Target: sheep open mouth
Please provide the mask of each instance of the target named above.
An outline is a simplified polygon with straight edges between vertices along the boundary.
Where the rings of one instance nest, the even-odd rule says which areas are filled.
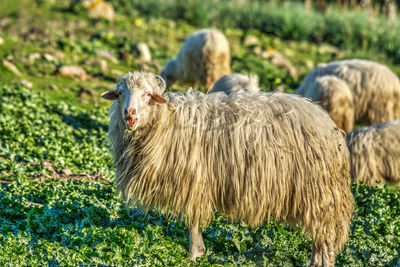
[[[135,126],[135,125],[137,122],[137,118],[133,119],[132,118],[128,118],[127,120],[126,118],[126,121],[129,127],[130,126]]]

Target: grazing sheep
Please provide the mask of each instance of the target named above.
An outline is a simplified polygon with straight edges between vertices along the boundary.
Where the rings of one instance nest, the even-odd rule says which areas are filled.
[[[347,132],[351,131],[352,127],[342,125],[350,125],[350,114],[354,113],[353,121],[364,121],[371,124],[400,118],[400,82],[398,78],[390,69],[383,65],[370,61],[357,59],[332,62],[321,65],[314,69],[305,79],[301,85],[296,91],[297,94],[309,97],[315,101],[321,101],[322,105],[329,103],[332,105],[324,106],[330,114],[343,115],[343,119],[334,118],[335,122]],[[326,76],[331,76],[326,83],[318,79]],[[335,100],[324,99],[330,97],[335,94]],[[313,90],[320,91],[330,91],[325,93],[318,92],[314,93]],[[350,89],[353,98],[349,97],[348,89]],[[333,80],[332,76],[338,77]],[[354,105],[354,111],[351,109]]]
[[[353,96],[347,84],[341,79],[332,75],[327,75],[325,76],[316,77],[314,81],[310,83],[306,91],[302,94],[304,97],[316,100],[318,99],[321,106],[327,110],[331,118],[336,122],[337,126],[344,130],[347,133],[353,129],[354,121],[354,107]]]
[[[182,216],[190,230],[191,259],[194,260],[205,253],[200,227],[205,228],[214,219],[214,212],[218,210],[234,221],[243,221],[253,228],[272,218],[288,221],[292,226],[297,226],[314,241],[311,266],[333,266],[335,261],[335,252],[342,248],[348,238],[349,224],[353,210],[353,197],[350,190],[350,177],[349,156],[343,133],[320,107],[303,98],[294,95],[282,94],[237,92],[230,95],[222,94],[212,94],[206,95],[190,90],[186,93],[169,93],[169,102],[161,96],[166,87],[162,79],[150,73],[134,72],[120,77],[117,89],[101,94],[105,99],[115,100],[110,110],[109,138],[116,167],[116,189],[127,203],[141,206],[146,209],[155,208],[164,213]]]
[[[400,186],[400,120],[395,120],[377,124],[368,127],[364,127],[353,131],[346,136],[346,141],[350,152],[351,166],[351,173],[354,180],[364,182],[371,186],[375,186],[377,182],[393,184]]]
[[[236,74],[229,74],[224,76],[217,81],[213,86],[210,93],[213,93],[221,91],[226,93],[227,94],[228,94],[242,90],[250,92],[259,92],[260,88],[258,82],[258,76],[256,75],[250,75],[250,76],[234,73]]]
[[[230,53],[229,44],[225,36],[220,31],[213,29],[204,29],[195,32],[186,39],[177,56],[172,60],[167,63],[162,71],[161,76],[166,79],[168,88],[175,80],[180,80],[193,83],[195,82],[199,82],[209,88],[221,77],[231,72],[230,65]]]

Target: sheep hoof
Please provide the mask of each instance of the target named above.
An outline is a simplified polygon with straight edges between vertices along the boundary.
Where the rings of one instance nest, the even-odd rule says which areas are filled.
[[[205,253],[205,248],[204,250],[202,249],[201,249],[197,251],[193,251],[192,250],[190,259],[195,262],[197,261],[195,260],[199,257],[203,256]]]

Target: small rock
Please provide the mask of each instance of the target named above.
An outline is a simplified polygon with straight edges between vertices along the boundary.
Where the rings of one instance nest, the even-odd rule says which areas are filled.
[[[4,44],[4,39],[0,37],[0,45]]]
[[[284,92],[285,91],[283,86],[281,85],[277,85],[279,86],[274,87],[272,91],[275,92]]]
[[[79,78],[83,81],[87,80],[86,79],[86,71],[82,68],[78,66],[63,66],[59,68],[59,71],[60,75],[68,77],[75,77]]]
[[[58,89],[57,85],[53,84],[50,84],[49,88],[50,86],[50,89],[54,90],[58,90]]]
[[[113,52],[112,51],[104,50],[98,50],[95,52],[97,56],[105,58],[110,60],[115,63],[119,62],[118,61],[115,56]]]
[[[13,73],[18,76],[21,76],[22,75],[20,71],[18,70],[16,66],[7,60],[3,60],[3,66],[7,69]]]
[[[257,46],[253,48],[253,53],[256,55],[260,56],[262,54],[262,50],[261,47]]]
[[[150,62],[151,60],[151,54],[149,48],[146,43],[142,43],[142,42],[136,45],[134,49],[134,53],[137,57],[139,59],[144,62]]]
[[[53,174],[57,173],[56,172],[54,168],[49,162],[43,161],[42,163],[41,161],[41,166],[44,168],[48,168],[52,173]]]
[[[291,49],[285,49],[284,52],[285,55],[290,58],[295,56],[295,52]]]
[[[321,45],[320,47],[319,45],[318,52],[322,54],[328,53],[333,54],[338,54],[340,51],[340,49],[334,46],[330,45]]]
[[[56,59],[63,59],[67,56],[64,55],[66,54],[62,52],[63,51],[55,50],[53,53]]]
[[[30,64],[33,64],[36,60],[41,58],[41,55],[38,53],[33,53],[28,56],[28,60]]]
[[[297,76],[297,72],[293,65],[292,64],[288,59],[278,52],[276,52],[270,59],[271,63],[286,70],[290,73],[291,76]]]
[[[107,70],[108,65],[106,61],[102,59],[97,59],[93,58],[86,61],[85,64],[86,65],[99,68],[102,72],[106,72]]]
[[[7,55],[6,60],[10,61],[11,62],[15,61],[14,60],[14,56],[12,55]]]
[[[114,69],[112,69],[111,72],[112,75],[118,76],[122,76],[124,73],[122,71]]]
[[[151,67],[147,64],[138,64],[138,68],[142,71],[146,71],[147,72],[151,71]]]
[[[310,69],[314,68],[315,65],[313,61],[311,60],[306,60],[305,63],[306,67]]]
[[[171,28],[176,28],[176,22],[172,20],[169,20],[168,22],[168,26]]]
[[[264,59],[269,59],[271,56],[270,52],[267,50],[265,50],[261,52],[260,57]]]
[[[243,45],[247,47],[255,46],[259,45],[259,40],[256,36],[250,35],[248,37],[247,35],[243,41]]]
[[[0,22],[0,28],[6,27],[7,25],[11,23],[11,21],[12,21],[10,17],[5,17],[1,19]]]
[[[65,169],[62,169],[61,173],[62,171],[62,174],[70,176],[71,174],[72,176],[72,172],[67,168],[63,168]]]
[[[24,86],[28,88],[32,88],[33,87],[33,83],[25,79],[21,79],[23,80],[20,80],[20,83]]]
[[[293,41],[289,41],[289,47],[293,49],[296,49],[297,47],[298,42]]]
[[[111,4],[104,2],[106,1],[100,0],[85,0],[83,4],[88,10],[89,12],[89,16],[92,18],[97,19],[101,18],[105,19],[109,21],[113,21],[115,17],[115,13],[114,9]]]
[[[267,49],[261,52],[260,56],[264,59],[270,59],[274,54],[278,53],[277,50],[273,49],[275,48],[269,47]]]
[[[55,62],[56,60],[55,56],[54,56],[50,54],[44,53],[43,55],[44,59],[45,59],[50,62]]]
[[[275,44],[280,44],[281,43],[281,39],[277,37],[276,36],[273,40]]]

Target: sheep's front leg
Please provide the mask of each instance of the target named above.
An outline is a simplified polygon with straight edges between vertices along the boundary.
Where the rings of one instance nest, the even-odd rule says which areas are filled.
[[[330,267],[334,266],[335,262],[335,254],[333,244],[326,242],[323,247],[322,254],[322,266],[325,267]]]
[[[190,259],[194,261],[195,261],[197,257],[200,257],[204,255],[206,249],[203,241],[202,236],[199,225],[197,223],[190,228],[190,245],[191,255]]]

